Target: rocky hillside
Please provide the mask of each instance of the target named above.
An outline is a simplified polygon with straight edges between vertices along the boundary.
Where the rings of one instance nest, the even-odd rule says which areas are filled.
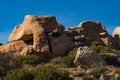
[[[77,27],[73,27],[65,29],[65,28],[62,24],[58,23],[55,17],[53,16],[43,16],[27,15],[24,20],[22,24],[16,26],[13,30],[9,37],[8,43],[0,46],[0,54],[10,54],[14,58],[21,56],[34,55],[40,56],[39,57],[39,62],[48,62],[53,59],[57,57],[59,61],[58,57],[63,57],[63,60],[60,59],[60,61],[66,64],[67,62],[66,62],[68,59],[68,62],[74,63],[72,66],[74,70],[71,70],[69,67],[65,69],[66,71],[66,69],[70,72],[70,76],[75,80],[87,80],[89,79],[83,79],[83,77],[88,76],[88,78],[92,78],[90,80],[110,80],[110,76],[114,76],[115,80],[120,80],[120,74],[111,71],[111,68],[107,66],[110,65],[117,70],[116,66],[120,66],[119,64],[120,54],[119,50],[120,48],[120,33],[119,31],[120,27],[115,28],[115,29],[112,35],[113,36],[109,35],[103,24],[97,21],[84,21],[80,23]],[[116,64],[111,63],[109,59],[114,59]],[[93,72],[97,69],[100,68],[99,74]],[[74,48],[78,48],[77,49],[74,53],[70,54],[71,52]],[[74,69],[76,65],[77,69]],[[103,66],[105,70],[103,72]],[[68,58],[71,60],[69,61]],[[111,72],[107,72],[108,71],[110,71]]]

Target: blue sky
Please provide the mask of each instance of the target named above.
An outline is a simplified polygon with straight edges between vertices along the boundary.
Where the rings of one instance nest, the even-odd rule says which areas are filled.
[[[5,43],[8,41],[8,37],[9,35],[12,31],[15,26],[16,25],[22,23],[25,15],[29,14],[36,15],[52,15],[56,16],[57,21],[62,24],[67,28],[67,27],[76,26],[81,22],[85,20],[95,20],[99,21],[104,25],[105,25],[109,33],[111,34],[115,27],[120,25],[120,0],[1,0],[0,5],[0,41],[1,43]]]

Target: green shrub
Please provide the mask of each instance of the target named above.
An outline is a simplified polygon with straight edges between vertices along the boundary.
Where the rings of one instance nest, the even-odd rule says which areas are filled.
[[[35,55],[28,55],[26,56],[19,56],[15,58],[16,62],[21,66],[25,64],[28,64],[34,66],[40,63],[40,57]]]
[[[66,56],[62,58],[62,64],[66,66],[67,67],[74,67],[75,66],[73,62],[75,58],[76,54],[78,48],[74,48],[71,52],[70,50],[70,53]]]
[[[120,61],[118,56],[114,56],[103,54],[101,55],[104,60],[105,60],[108,65],[119,66],[120,66]]]
[[[101,73],[104,73],[106,69],[105,68],[103,65],[99,64],[95,64],[95,67],[91,74],[96,77],[100,77]]]
[[[103,45],[101,45],[95,42],[93,42],[89,47],[94,50],[98,53],[103,53],[108,52],[108,47]]]
[[[66,71],[62,71],[57,68],[53,66],[47,65],[37,65],[34,70],[35,71],[33,71],[35,76],[34,80],[70,80],[69,75],[70,74]]]
[[[15,69],[10,71],[9,71],[5,77],[4,79],[7,80],[33,80],[34,76],[32,75],[28,72],[24,70],[20,69]]]
[[[52,59],[48,62],[54,65],[60,65],[61,63],[62,58],[60,57],[56,57]]]
[[[12,69],[14,69],[18,67],[16,64],[16,61],[13,59],[11,54],[5,53],[0,53],[0,77],[3,76],[5,76],[6,72]]]
[[[61,68],[65,67],[62,63],[62,57],[56,57],[52,59],[49,61],[50,62],[46,64],[50,64],[58,67]]]

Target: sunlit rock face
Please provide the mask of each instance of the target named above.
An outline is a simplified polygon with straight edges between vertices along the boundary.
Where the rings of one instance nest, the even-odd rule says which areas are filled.
[[[32,15],[28,15],[26,16],[25,17],[23,23],[19,25],[16,25],[16,26],[12,32],[9,37],[9,43],[6,44],[0,47],[0,52],[6,52],[4,53],[11,52],[14,56],[20,55],[35,54],[41,56],[41,58],[45,60],[49,58],[50,57],[59,56],[63,56],[66,50],[69,45],[70,41],[69,37],[66,36],[66,34],[64,34],[64,26],[60,24],[56,21],[56,17],[52,16],[38,16]],[[45,59],[43,58],[48,57]],[[56,52],[59,51],[59,53]]]
[[[102,59],[102,57],[98,55],[99,54],[95,51],[91,49],[86,46],[82,46],[84,47],[79,47],[77,51],[76,57],[75,58],[74,63],[76,66],[80,66],[85,65],[89,67],[94,67],[95,65],[93,64],[97,64],[106,65],[106,63],[104,59]]]

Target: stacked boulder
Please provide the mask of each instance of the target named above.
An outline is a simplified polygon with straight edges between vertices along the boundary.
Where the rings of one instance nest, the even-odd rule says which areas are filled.
[[[42,59],[48,59],[48,57],[64,56],[66,51],[68,51],[72,48],[74,47],[85,46],[89,45],[94,41],[98,42],[100,44],[114,46],[115,48],[119,46],[120,45],[119,35],[120,37],[119,30],[120,28],[115,30],[113,34],[113,37],[109,35],[105,28],[100,22],[96,21],[84,21],[80,23],[77,27],[67,28],[69,29],[63,30],[65,29],[63,25],[59,24],[54,16],[43,16],[27,15],[24,20],[22,24],[16,26],[12,32],[9,37],[9,41],[7,44],[0,46],[0,52],[3,53],[10,53],[14,55],[14,56],[23,55],[34,54],[38,55],[42,57]]]
[[[88,45],[93,41],[95,41],[101,44],[105,45],[109,45],[110,41],[109,35],[105,28],[100,22],[96,21],[85,21],[81,22],[78,26],[79,27],[69,28],[66,30],[65,31],[70,38],[73,43],[73,44],[75,47],[78,46],[84,45]]]

